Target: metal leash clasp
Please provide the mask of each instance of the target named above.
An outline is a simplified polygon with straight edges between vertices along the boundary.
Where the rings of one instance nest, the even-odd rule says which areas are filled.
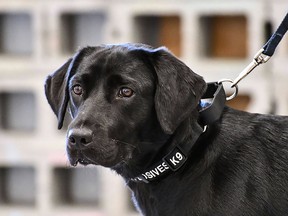
[[[231,86],[232,87],[234,87],[243,79],[259,65],[263,63],[265,63],[272,57],[267,55],[266,56],[263,52],[264,50],[263,48],[259,50],[254,57],[252,62],[243,70],[233,82]]]

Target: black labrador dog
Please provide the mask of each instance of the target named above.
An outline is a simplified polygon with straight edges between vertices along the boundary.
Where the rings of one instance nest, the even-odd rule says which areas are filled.
[[[72,166],[93,164],[111,168],[123,177],[132,191],[135,205],[142,214],[148,216],[239,216],[288,215],[288,117],[257,114],[252,114],[225,107],[220,118],[208,126],[205,131],[199,122],[199,102],[207,87],[204,80],[164,48],[155,49],[142,44],[119,44],[84,48],[79,51],[46,80],[45,91],[49,103],[57,118],[61,129],[66,109],[70,112],[73,120],[69,126],[67,136],[67,149],[69,160]],[[185,155],[175,146],[190,145],[189,154]]]

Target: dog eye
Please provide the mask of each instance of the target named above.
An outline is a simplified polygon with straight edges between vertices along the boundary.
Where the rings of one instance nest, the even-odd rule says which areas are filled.
[[[80,85],[76,85],[72,87],[74,88],[72,89],[74,94],[78,95],[79,96],[83,94],[83,90],[81,86]]]
[[[131,97],[134,93],[135,92],[131,89],[127,87],[124,87],[120,89],[117,96],[121,98],[126,97]]]

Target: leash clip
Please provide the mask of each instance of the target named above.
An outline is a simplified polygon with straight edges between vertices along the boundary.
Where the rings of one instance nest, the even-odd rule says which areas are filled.
[[[264,50],[262,47],[256,54],[253,59],[253,60],[238,76],[233,82],[231,86],[232,87],[234,87],[243,79],[250,73],[258,66],[263,63],[265,63],[272,57],[267,55],[266,56],[263,52]]]

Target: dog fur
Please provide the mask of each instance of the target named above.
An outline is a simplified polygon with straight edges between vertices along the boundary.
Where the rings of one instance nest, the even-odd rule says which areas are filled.
[[[201,96],[205,93],[206,85],[204,80],[164,48],[154,48],[139,44],[119,44],[83,48],[78,52],[46,80],[45,91],[49,104],[57,117],[61,128],[67,107],[73,119],[69,126],[67,136],[67,151],[70,163],[75,167],[78,163],[86,165],[91,164],[109,167],[123,177],[132,191],[137,208],[143,215],[150,216],[240,216],[288,215],[288,118],[283,116],[253,114],[225,107],[220,119],[209,126],[196,142],[192,142],[194,136],[202,129],[197,121],[199,116],[198,106]],[[149,169],[175,146],[184,142],[189,143],[193,146],[185,165],[178,170],[148,184],[129,180]]]

